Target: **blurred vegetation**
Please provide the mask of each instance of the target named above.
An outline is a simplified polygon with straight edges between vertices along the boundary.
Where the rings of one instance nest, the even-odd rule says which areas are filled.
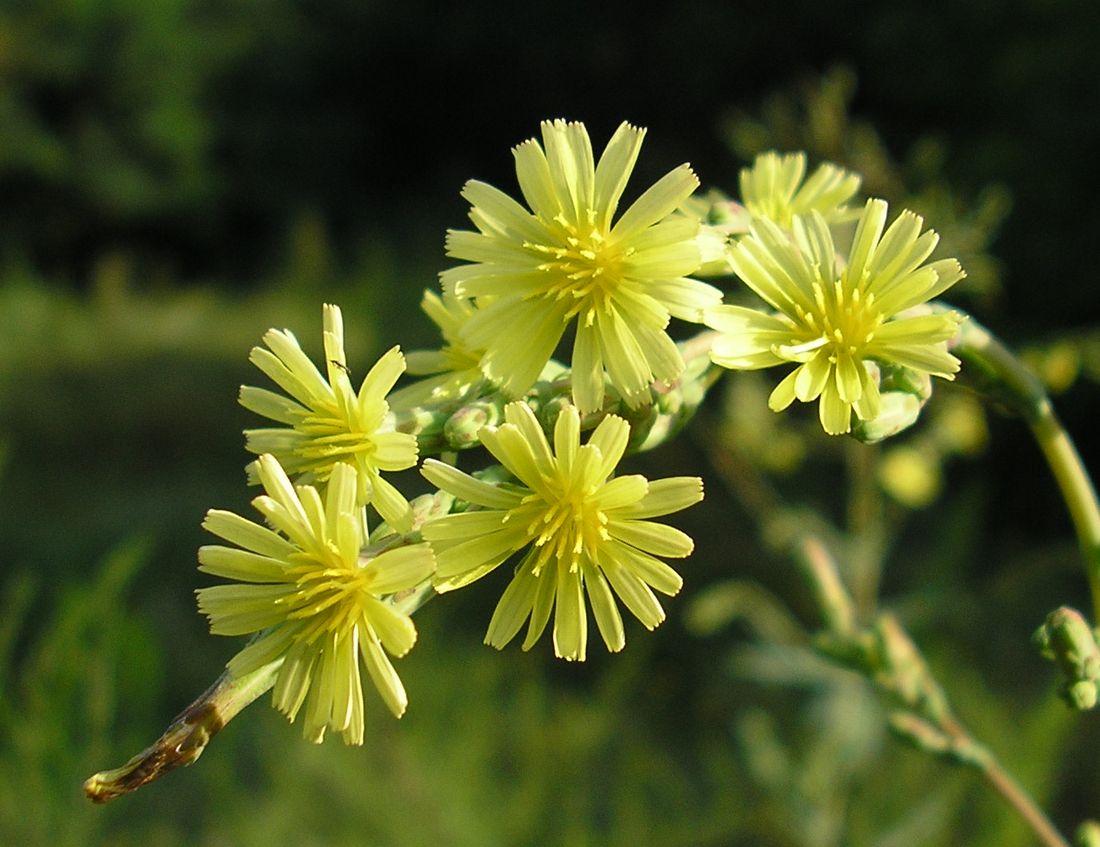
[[[767,412],[754,374],[728,379],[680,440],[633,463],[650,477],[701,471],[708,499],[679,522],[698,542],[666,624],[652,635],[633,630],[625,653],[564,667],[545,650],[492,652],[479,644],[501,581],[435,601],[419,614],[420,644],[399,666],[412,702],[400,723],[373,707],[365,748],[313,747],[262,702],[226,727],[199,764],[101,809],[81,796],[82,779],[135,753],[212,680],[238,644],[209,637],[193,606],[201,515],[211,506],[247,510],[237,385],[255,381],[246,353],[268,326],[290,327],[310,350],[320,349],[320,302],[339,301],[347,317],[349,356],[362,368],[395,340],[412,349],[434,340],[415,304],[443,266],[442,228],[463,225],[460,183],[472,175],[510,186],[508,147],[557,114],[586,119],[599,139],[623,117],[651,126],[638,180],[690,157],[708,184],[736,193],[736,169],[764,147],[804,150],[863,172],[866,190],[921,212],[970,272],[958,300],[1025,347],[1093,457],[1100,325],[1087,256],[1098,213],[1082,187],[1098,134],[1096,16],[1092,3],[959,4],[935,19],[917,2],[825,11],[807,0],[770,12],[714,2],[652,16],[567,3],[516,9],[481,0],[456,9],[352,0],[9,1],[0,7],[0,537],[0,842],[30,845],[671,845],[796,847],[1032,844],[1028,831],[975,776],[903,746],[887,735],[884,705],[863,681],[811,651],[814,608],[793,569],[754,520],[737,462],[744,462],[836,540],[861,610],[892,608],[923,648],[961,715],[1067,832],[1100,807],[1095,720],[1072,714],[1054,695],[1056,679],[1027,638],[1051,608],[1085,598],[1068,521],[1020,424],[986,413],[966,391],[941,385],[919,428],[878,451],[819,436],[813,419]]]

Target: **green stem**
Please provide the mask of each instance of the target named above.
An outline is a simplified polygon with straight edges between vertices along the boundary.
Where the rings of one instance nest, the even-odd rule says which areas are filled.
[[[817,525],[787,503],[753,464],[732,449],[711,449],[710,462],[757,522],[766,545],[792,556],[808,583],[824,626],[815,640],[820,654],[860,673],[879,690],[903,706],[902,719],[890,721],[898,733],[920,749],[977,769],[991,786],[1029,826],[1044,847],[1071,847],[1026,791],[1017,783],[988,749],[978,742],[954,715],[942,689],[915,643],[892,615],[879,613],[866,628],[857,622],[855,605],[841,577],[839,564],[825,536],[829,527]]]
[[[1094,620],[1100,620],[1100,509],[1097,505],[1096,492],[1075,445],[1048,403],[1046,413],[1031,423],[1033,433],[1058,483],[1074,524],[1084,560],[1093,602]]]
[[[985,393],[1020,415],[1028,424],[1053,474],[1068,508],[1082,553],[1093,602],[1094,620],[1100,620],[1100,506],[1093,483],[1072,440],[1057,416],[1043,386],[1011,351],[971,317],[962,326],[954,351],[965,364],[963,373]]]
[[[847,560],[853,599],[863,618],[870,619],[875,613],[883,567],[883,561],[887,543],[886,520],[883,507],[882,490],[877,474],[880,452],[872,445],[861,444],[853,440],[847,445],[846,457],[849,470],[848,530],[850,538]]]
[[[1022,787],[1002,768],[995,758],[990,757],[982,769],[984,777],[1011,807],[1023,818],[1045,847],[1070,847],[1069,843],[1057,830],[1052,823]]]

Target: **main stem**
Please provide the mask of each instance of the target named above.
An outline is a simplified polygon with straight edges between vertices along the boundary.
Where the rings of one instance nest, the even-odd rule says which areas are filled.
[[[1004,770],[996,759],[992,757],[982,770],[984,776],[991,785],[1016,811],[1027,823],[1045,847],[1070,847],[1069,843],[1057,830],[1052,823],[1020,785]]]

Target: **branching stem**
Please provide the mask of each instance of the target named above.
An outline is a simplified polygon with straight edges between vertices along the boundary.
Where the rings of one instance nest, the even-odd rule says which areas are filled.
[[[988,749],[977,740],[953,714],[947,700],[916,645],[892,615],[880,614],[866,627],[856,619],[856,608],[843,582],[835,555],[827,538],[828,527],[814,527],[800,511],[789,506],[751,462],[741,459],[732,448],[713,451],[710,460],[755,519],[767,545],[792,557],[809,584],[823,624],[818,640],[823,655],[860,673],[902,707],[899,720],[891,720],[894,730],[920,749],[977,769],[1036,835],[1043,847],[1071,847],[1045,814]]]

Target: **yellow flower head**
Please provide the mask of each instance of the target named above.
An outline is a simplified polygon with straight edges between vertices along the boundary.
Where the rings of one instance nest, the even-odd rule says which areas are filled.
[[[960,362],[948,352],[946,342],[956,334],[960,319],[956,313],[901,314],[940,295],[965,275],[955,258],[923,264],[939,241],[934,230],[922,232],[923,218],[904,210],[884,233],[888,205],[882,200],[869,200],[862,212],[846,264],[838,259],[827,222],[819,212],[792,219],[793,237],[766,218],[756,221],[749,236],[742,239],[731,252],[731,263],[739,277],[777,313],[771,314],[728,304],[707,310],[707,324],[723,334],[713,345],[711,357],[717,364],[734,369],[758,369],[788,362],[798,365],[772,392],[768,405],[779,412],[796,399],[808,403],[820,398],[820,419],[827,434],[849,433],[852,412],[865,421],[879,415],[880,397],[873,361],[951,379]]]
[[[440,330],[445,345],[438,351],[412,351],[407,354],[408,374],[430,377],[389,394],[388,401],[393,409],[406,409],[442,398],[457,398],[484,379],[479,366],[484,350],[467,348],[461,341],[461,330],[476,311],[472,302],[444,290],[442,298],[433,292],[425,290],[420,306]]]
[[[577,324],[572,356],[573,400],[583,413],[597,410],[603,402],[605,374],[630,407],[647,404],[653,380],[673,382],[685,368],[679,351],[666,332],[670,316],[700,323],[703,309],[720,301],[720,291],[704,283],[685,278],[699,267],[698,222],[674,212],[699,184],[687,164],[675,169],[642,194],[616,221],[615,214],[644,137],[644,130],[622,123],[597,163],[584,124],[559,121],[542,123],[543,146],[532,138],[513,149],[520,188],[530,210],[484,182],[469,181],[462,194],[472,205],[470,216],[479,231],[450,231],[447,240],[448,255],[471,263],[441,273],[445,290],[477,300],[478,310],[462,331],[467,348],[485,350],[480,364],[485,375],[512,396],[520,396],[533,385],[573,319]]]
[[[861,177],[830,164],[823,164],[803,183],[807,164],[805,153],[780,155],[772,150],[757,156],[752,167],[742,169],[740,176],[741,199],[745,206],[754,216],[766,218],[785,228],[790,228],[794,215],[807,215],[811,210],[821,213],[829,223],[850,219],[851,214],[847,203],[860,188]]]
[[[487,574],[519,550],[527,549],[490,622],[485,642],[501,649],[530,619],[523,648],[528,649],[540,638],[556,606],[553,637],[556,655],[571,661],[586,658],[587,620],[584,597],[587,592],[600,633],[610,651],[622,650],[626,638],[614,595],[650,630],[666,617],[652,589],[671,596],[683,585],[680,576],[656,556],[682,558],[692,553],[693,541],[679,530],[644,519],[676,512],[702,499],[702,481],[697,477],[679,477],[650,482],[640,475],[609,478],[623,454],[629,435],[629,424],[615,416],[606,416],[583,447],[580,443],[580,419],[576,409],[568,405],[557,418],[552,450],[532,411],[523,403],[510,403],[505,410],[506,424],[481,429],[482,444],[518,480],[518,484],[493,486],[438,461],[427,459],[421,471],[431,483],[482,509],[446,516],[426,524],[422,532],[437,554],[436,588],[440,591],[454,590]]]
[[[246,448],[255,454],[273,453],[288,473],[302,475],[302,481],[324,484],[338,462],[352,463],[357,472],[357,501],[360,506],[370,504],[396,531],[408,532],[413,520],[407,499],[380,474],[415,467],[418,451],[415,436],[394,431],[393,418],[385,398],[406,367],[398,346],[389,350],[369,371],[357,392],[353,389],[344,349],[342,314],[337,306],[323,306],[326,379],[305,354],[290,331],[268,330],[263,339],[269,349],[253,347],[249,360],[288,393],[290,398],[266,389],[243,385],[239,399],[244,408],[288,426],[246,430]]]
[[[359,666],[360,660],[389,709],[400,718],[407,704],[406,693],[384,650],[397,657],[404,655],[417,640],[413,621],[384,601],[385,596],[413,587],[429,578],[435,567],[429,544],[398,547],[366,560],[359,557],[365,539],[356,496],[356,471],[349,465],[339,462],[331,470],[324,500],[313,486],[294,487],[274,456],[262,455],[257,462],[257,471],[266,493],[252,502],[273,530],[226,511],[210,510],[204,522],[205,529],[237,546],[206,545],[199,550],[200,570],[236,582],[197,590],[199,608],[209,619],[213,635],[261,634],[228,663],[229,672],[239,677],[279,660],[272,704],[293,722],[304,705],[304,736],[316,744],[323,740],[327,727],[341,733],[347,744],[363,743],[363,698]]]

